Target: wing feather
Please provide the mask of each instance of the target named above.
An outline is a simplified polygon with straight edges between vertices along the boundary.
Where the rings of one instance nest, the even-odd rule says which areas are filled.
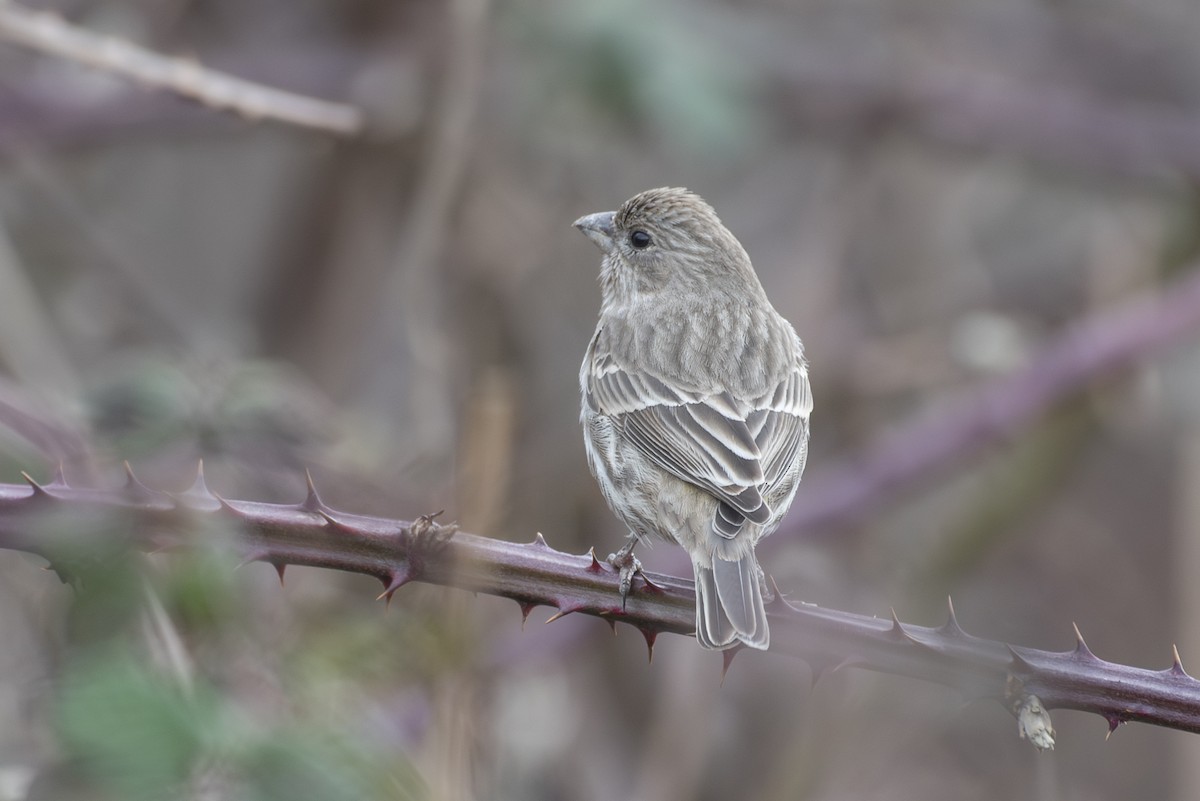
[[[679,389],[646,372],[624,369],[607,353],[596,360],[586,378],[587,403],[598,413],[610,416],[624,436],[659,468],[712,494],[721,502],[713,521],[713,531],[725,539],[735,538],[746,520],[764,524],[772,514],[762,497],[790,475],[796,475],[797,458],[802,462],[807,450],[808,418],[812,405],[806,367],[800,358],[781,381],[758,399],[738,400],[728,392],[706,394]]]

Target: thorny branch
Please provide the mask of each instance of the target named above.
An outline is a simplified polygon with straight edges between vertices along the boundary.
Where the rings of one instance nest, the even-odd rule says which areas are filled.
[[[191,489],[177,494],[152,491],[130,474],[125,488],[115,491],[74,488],[67,485],[60,472],[50,484],[0,485],[0,547],[41,554],[66,579],[73,573],[72,561],[110,552],[114,544],[147,550],[189,549],[201,544],[199,531],[225,530],[245,560],[271,563],[282,576],[287,565],[305,565],[373,575],[383,583],[382,599],[414,580],[502,596],[517,601],[526,617],[536,605],[556,608],[552,621],[577,611],[641,630],[650,649],[660,633],[690,634],[694,627],[694,591],[691,581],[653,573],[638,583],[623,609],[615,572],[590,553],[578,556],[552,550],[539,534],[530,544],[511,543],[460,532],[427,516],[411,522],[351,514],[332,509],[321,500],[310,480],[305,501],[288,505],[221,499],[207,488],[201,471]],[[895,615],[883,619],[788,602],[778,592],[771,607],[772,651],[807,661],[815,677],[828,670],[857,667],[928,680],[956,688],[971,698],[998,700],[1019,719],[1019,731],[1041,749],[1053,746],[1053,732],[1046,709],[1069,708],[1102,715],[1112,731],[1123,722],[1138,721],[1200,733],[1200,682],[1185,674],[1177,650],[1169,669],[1154,671],[1107,662],[1093,655],[1076,629],[1076,648],[1067,652],[1053,652],[1013,646],[969,635],[959,625],[951,605],[947,622],[936,628],[902,624]],[[102,530],[126,532],[126,544],[95,536],[98,523]],[[726,668],[735,652],[726,651]]]
[[[233,111],[251,119],[270,119],[347,136],[360,133],[365,125],[362,113],[354,106],[320,100],[247,81],[207,68],[189,59],[167,57],[122,40],[97,34],[75,26],[55,14],[29,10],[10,0],[0,0],[0,40],[7,40],[35,50],[138,81],[148,86],[167,89],[214,108]]]

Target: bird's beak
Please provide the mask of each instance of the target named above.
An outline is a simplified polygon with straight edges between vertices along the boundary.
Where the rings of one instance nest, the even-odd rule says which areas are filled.
[[[587,215],[576,220],[573,225],[607,254],[613,247],[614,222],[615,212],[609,211]]]

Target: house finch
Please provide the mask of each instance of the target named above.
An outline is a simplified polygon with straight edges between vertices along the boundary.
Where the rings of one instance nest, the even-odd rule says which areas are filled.
[[[769,632],[764,606],[765,578],[753,551],[757,542],[776,528],[790,506],[806,461],[812,401],[802,345],[791,325],[772,308],[743,248],[704,200],[683,188],[659,188],[636,195],[615,211],[585,215],[573,224],[604,251],[600,277],[602,300],[599,322],[581,366],[582,422],[588,463],[610,508],[630,529],[629,541],[610,561],[620,569],[623,598],[640,566],[632,552],[641,537],[655,535],[681,545],[691,557],[696,581],[698,641],[706,648],[723,649],[740,642],[762,650],[769,646]]]

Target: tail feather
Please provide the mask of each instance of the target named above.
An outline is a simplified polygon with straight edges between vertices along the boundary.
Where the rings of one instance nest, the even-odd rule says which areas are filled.
[[[711,568],[695,565],[697,596],[697,639],[704,648],[724,649],[739,641],[750,647],[764,649],[769,646],[769,632],[759,580],[759,569],[755,555],[751,552],[732,562],[714,555]]]
[[[737,642],[737,634],[721,606],[719,596],[712,569],[695,564],[694,569],[696,584],[697,608],[696,637],[701,646],[707,649],[718,650],[727,648]]]

